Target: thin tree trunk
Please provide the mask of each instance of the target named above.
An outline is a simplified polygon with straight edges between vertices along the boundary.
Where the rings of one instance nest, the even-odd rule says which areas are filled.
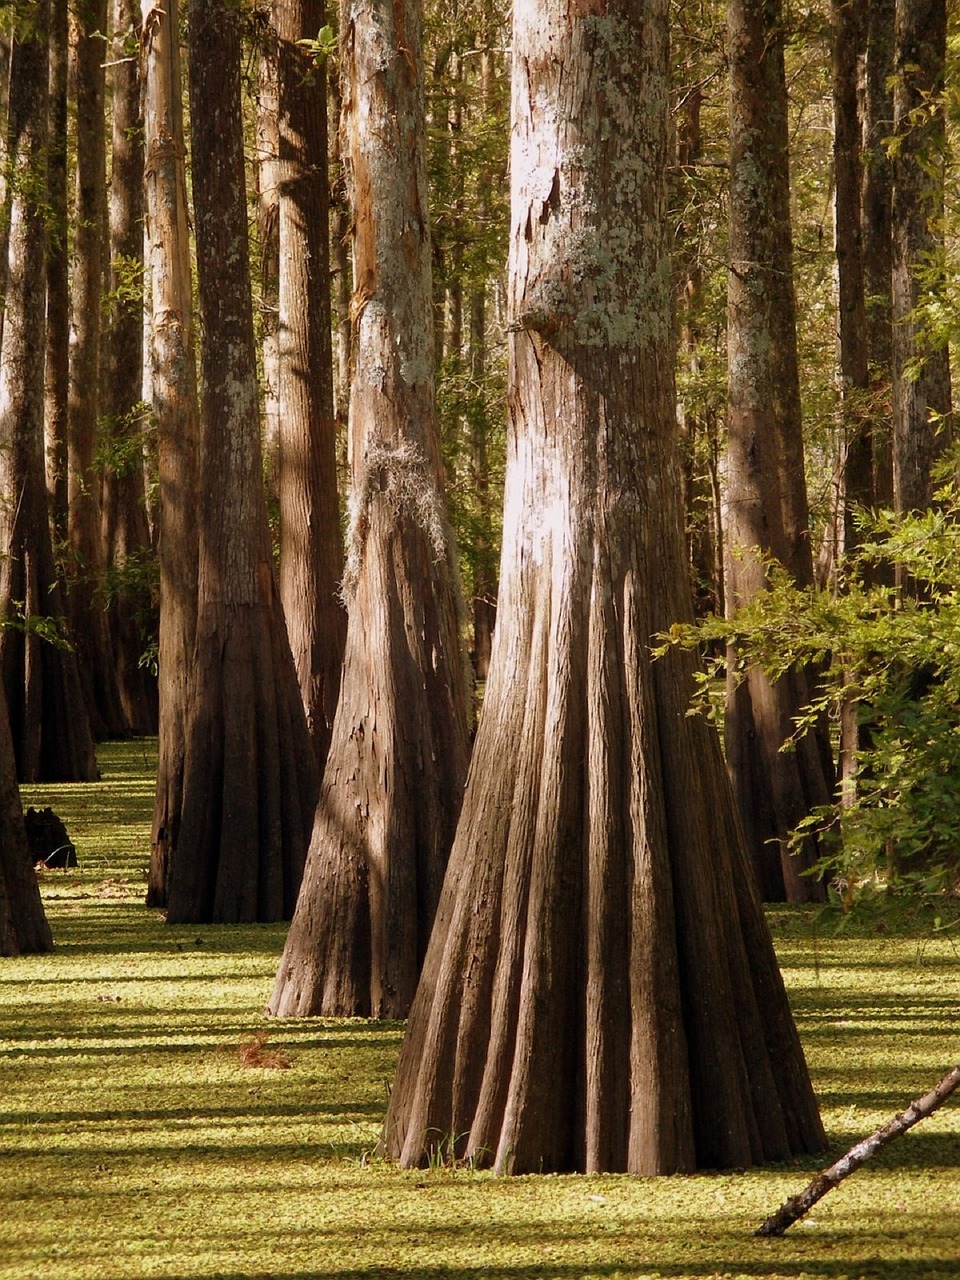
[[[137,0],[114,0],[112,75],[112,160],[110,206],[110,287],[104,345],[103,407],[109,458],[103,474],[103,532],[107,568],[114,578],[109,616],[123,714],[134,733],[142,735],[157,732],[157,682],[140,660],[153,636],[154,610],[147,575],[152,557],[147,519],[142,433],[143,329],[143,258],[144,158],[138,60],[135,53],[140,34],[140,12]]]
[[[731,83],[730,268],[728,291],[728,563],[725,595],[728,611],[753,599],[767,584],[764,557],[774,556],[801,587],[813,582],[802,438],[790,224],[786,91],[779,6],[760,0],[728,0],[728,25]],[[788,849],[788,835],[815,806],[832,801],[833,781],[829,741],[818,729],[805,734],[790,753],[780,749],[794,731],[794,717],[809,699],[808,674],[794,669],[773,683],[759,668],[752,668],[743,680],[730,676],[725,725],[728,763],[761,892],[766,900],[823,900],[826,891],[819,881],[802,874],[815,863],[819,850],[811,837],[797,854]]]
[[[317,773],[274,576],[263,489],[260,422],[250,284],[240,84],[239,13],[229,0],[191,0],[190,107],[193,143],[192,164],[200,310],[203,335],[199,527],[200,531],[197,630],[185,736],[182,820],[172,861],[167,920],[233,922],[289,918],[296,902],[317,795]]]
[[[68,164],[67,156],[68,86],[68,0],[52,0],[50,8],[50,135],[48,152],[47,183],[48,216],[45,393],[46,474],[50,508],[56,537],[64,543],[67,533],[68,493],[67,412],[69,385],[69,257],[67,198]]]
[[[334,373],[334,405],[339,431],[346,440],[351,377],[353,324],[349,313],[352,294],[351,237],[351,220],[342,153],[340,80],[338,74],[328,76],[329,167],[332,179],[330,194],[330,227],[333,323],[335,336]]]
[[[347,617],[338,592],[343,565],[336,463],[336,424],[334,415],[330,288],[329,194],[327,178],[326,75],[323,67],[314,66],[299,42],[317,33],[323,22],[323,0],[276,0],[276,25],[279,44],[279,160],[276,168],[279,193],[279,347],[278,351],[280,555],[279,588],[303,702],[320,770],[325,762],[338,696]]]
[[[430,931],[461,798],[468,751],[464,669],[459,643],[455,552],[445,515],[435,402],[429,224],[423,151],[421,20],[418,0],[352,0],[342,29],[343,117],[354,210],[354,300],[356,366],[350,408],[353,484],[344,591],[348,602],[348,626],[341,691],[302,891],[269,1005],[275,1015],[329,1014],[403,1017],[409,1008]]]
[[[152,319],[150,360],[153,415],[157,425],[161,535],[158,548],[160,579],[159,682],[159,755],[147,903],[161,908],[167,904],[172,852],[178,841],[182,807],[185,731],[189,695],[188,681],[196,632],[198,554],[197,514],[199,503],[197,471],[199,426],[193,332],[189,231],[186,195],[177,0],[155,5],[152,0],[142,0],[146,218],[146,237],[149,248],[150,311]]]
[[[894,127],[897,145],[893,168],[892,225],[893,381],[893,461],[894,507],[900,513],[929,507],[936,487],[934,468],[949,439],[951,394],[948,347],[924,334],[915,312],[921,297],[945,286],[935,258],[942,249],[943,173],[945,140],[943,106],[936,99],[943,85],[946,50],[946,0],[897,0],[895,36]],[[918,271],[933,277],[921,282]]]
[[[893,99],[892,90],[895,0],[870,0],[866,7],[866,42],[863,79],[862,140],[862,245],[865,295],[868,300],[866,323],[872,402],[875,406],[872,447],[873,479],[873,502],[878,508],[893,506],[892,434],[891,428],[892,330],[891,291],[892,265],[891,212],[892,190],[892,165],[885,142],[893,133]]]
[[[130,731],[120,700],[112,643],[104,603],[105,584],[97,446],[101,403],[101,312],[103,289],[103,236],[106,223],[105,126],[105,63],[106,0],[76,0],[77,172],[71,301],[70,380],[68,402],[68,473],[69,605],[73,636],[94,731],[97,736],[123,736]]]
[[[28,30],[15,39],[11,72],[8,143],[12,178],[12,191],[4,333],[0,362],[0,492],[7,498],[0,506],[0,609],[7,625],[0,628],[0,663],[19,777],[23,780],[89,780],[97,777],[92,739],[74,652],[63,643],[66,631],[62,597],[55,567],[47,508],[43,443],[43,382],[45,265],[44,168],[48,130],[47,2],[38,2]]]
[[[257,168],[258,198],[257,215],[260,255],[260,324],[263,379],[263,441],[268,492],[272,501],[278,501],[280,463],[279,348],[280,335],[279,318],[280,235],[279,220],[280,196],[278,165],[280,149],[279,56],[279,41],[275,5],[265,11],[263,28],[261,32],[257,98]]]
[[[688,659],[652,664],[649,635],[691,613],[677,478],[679,458],[673,397],[672,278],[666,236],[668,69],[666,0],[613,0],[584,9],[562,0],[521,0],[514,6],[510,280],[510,424],[499,617],[484,707],[443,895],[390,1098],[382,1147],[409,1166],[446,1154],[492,1164],[498,1172],[625,1170],[645,1174],[752,1163],[823,1145],[823,1132],[743,847],[716,738],[701,720],[684,715],[693,675]]]

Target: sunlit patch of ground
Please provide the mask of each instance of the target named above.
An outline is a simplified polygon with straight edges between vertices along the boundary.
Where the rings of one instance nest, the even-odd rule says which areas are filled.
[[[756,1240],[754,1228],[820,1166],[815,1159],[751,1173],[664,1179],[536,1177],[502,1180],[461,1168],[401,1172],[372,1156],[402,1031],[398,1024],[317,1020],[267,1022],[261,1017],[282,945],[283,927],[170,928],[142,905],[155,755],[151,743],[102,746],[103,783],[28,789],[24,801],[55,806],[80,850],[80,869],[45,874],[42,887],[58,947],[52,956],[0,961],[0,1277],[7,1280],[245,1277],[566,1280],[594,1277],[672,1280],[953,1280],[960,1272],[960,1102],[949,1104],[828,1196],[782,1240]],[[777,909],[771,918],[835,1155],[932,1085],[959,1057],[960,958],[950,937],[918,927],[908,936],[866,928],[840,937],[808,911]],[[257,1066],[256,1043],[278,1062]]]

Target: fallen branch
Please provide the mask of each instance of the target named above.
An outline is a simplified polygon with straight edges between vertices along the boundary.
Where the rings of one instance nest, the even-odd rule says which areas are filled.
[[[768,1218],[754,1234],[758,1236],[781,1236],[795,1222],[807,1213],[812,1206],[883,1147],[939,1108],[960,1084],[960,1064],[958,1064],[928,1093],[915,1101],[903,1112],[894,1117],[870,1136],[855,1145],[835,1163],[817,1175],[799,1195],[787,1199],[777,1212]]]

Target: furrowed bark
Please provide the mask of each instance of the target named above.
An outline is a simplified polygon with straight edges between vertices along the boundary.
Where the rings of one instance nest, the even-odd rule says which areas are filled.
[[[386,1117],[381,1149],[409,1166],[448,1156],[490,1164],[499,1172],[626,1170],[645,1174],[748,1164],[823,1145],[822,1129],[746,857],[716,736],[686,712],[693,674],[689,658],[652,662],[648,638],[691,612],[678,484],[679,461],[673,391],[672,277],[666,241],[667,4],[662,0],[597,0],[589,5],[521,1],[514,6],[511,192],[509,429],[500,602],[486,693],[457,834]]]

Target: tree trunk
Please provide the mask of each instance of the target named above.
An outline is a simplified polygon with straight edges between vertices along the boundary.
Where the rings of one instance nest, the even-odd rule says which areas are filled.
[[[66,628],[48,521],[43,448],[43,393],[45,246],[43,195],[48,106],[47,2],[42,0],[31,14],[31,27],[15,40],[11,70],[8,141],[12,191],[4,333],[0,364],[0,492],[7,498],[0,506],[0,610],[7,625],[0,628],[0,661],[19,777],[23,780],[91,780],[97,776],[92,739],[74,652],[63,643]]]
[[[849,0],[831,0],[832,44],[832,87],[834,111],[835,243],[838,268],[838,311],[839,355],[843,425],[843,551],[852,550],[857,536],[853,518],[856,508],[873,506],[873,473],[872,424],[867,412],[868,356],[861,211],[862,176],[860,115],[857,88],[858,66],[865,42],[865,24],[862,6]]]
[[[665,184],[668,101],[667,0],[597,0],[587,8],[560,0],[522,0],[514,6],[510,285],[509,437],[500,602],[490,675],[457,835],[386,1118],[383,1148],[412,1166],[437,1153],[491,1163],[498,1172],[625,1170],[644,1174],[751,1163],[821,1146],[824,1136],[759,902],[751,880],[716,737],[701,719],[686,715],[693,674],[685,656],[654,664],[647,647],[651,634],[691,614],[679,493]]]
[[[803,451],[790,228],[787,105],[779,6],[762,0],[729,0],[728,25],[731,86],[730,269],[728,291],[728,564],[725,597],[729,612],[753,599],[767,584],[764,557],[774,557],[801,587],[813,582]],[[821,882],[801,874],[815,863],[819,851],[811,837],[795,855],[787,847],[788,834],[814,806],[832,801],[833,780],[828,737],[816,730],[805,735],[789,753],[780,749],[794,731],[793,718],[809,698],[807,673],[793,669],[774,683],[756,667],[741,680],[731,676],[725,723],[728,763],[761,892],[766,900],[822,900],[826,893]]]
[[[341,148],[341,100],[338,74],[328,77],[328,109],[330,152],[330,172],[334,176],[330,199],[330,228],[333,306],[336,343],[334,366],[334,402],[338,431],[346,439],[351,377],[353,324],[350,313],[352,290],[352,277],[350,248],[351,220]]]
[[[353,481],[344,592],[348,603],[348,628],[341,690],[302,892],[268,1008],[273,1014],[403,1017],[409,1009],[431,926],[462,795],[468,748],[464,668],[459,643],[455,553],[445,515],[435,406],[429,225],[424,164],[420,6],[417,0],[351,0],[341,54],[344,80],[343,127],[348,144],[354,215],[355,370],[350,409]]]
[[[278,165],[280,147],[278,82],[279,70],[279,45],[274,7],[264,11],[261,31],[257,97],[257,168],[258,200],[257,215],[260,256],[260,315],[261,355],[263,374],[263,443],[268,494],[273,503],[278,499],[280,460],[280,416],[278,382],[279,305],[278,294],[280,267],[279,209],[280,201]]]
[[[863,83],[862,128],[862,245],[865,295],[867,299],[866,323],[872,402],[876,405],[872,446],[873,480],[873,503],[878,507],[891,507],[893,502],[892,446],[890,388],[892,373],[892,320],[891,303],[892,251],[891,228],[892,166],[885,141],[893,132],[893,98],[890,83],[893,73],[894,18],[895,0],[869,0],[866,15],[866,41]]]
[[[943,271],[936,258],[942,250],[943,172],[945,142],[943,106],[939,98],[943,83],[946,48],[946,0],[897,0],[895,33],[894,126],[897,147],[893,167],[892,230],[893,377],[893,459],[894,507],[899,513],[929,508],[936,485],[933,470],[948,441],[951,397],[949,359],[945,340],[930,339],[914,313],[922,295],[929,296],[944,288]]]
[[[323,21],[323,0],[274,0],[279,49],[279,157],[277,168],[279,195],[279,348],[278,352],[280,555],[279,588],[306,716],[320,769],[326,759],[339,689],[347,617],[338,593],[343,564],[336,462],[336,424],[334,416],[330,286],[329,198],[327,178],[326,74],[323,66],[313,66],[300,41],[318,33]]]
[[[68,170],[67,154],[68,86],[68,0],[51,0],[49,49],[50,127],[47,168],[48,217],[45,394],[46,475],[50,509],[57,541],[64,542],[67,534],[68,493],[67,411],[69,387],[69,260],[67,194]]]
[[[121,704],[128,724],[137,735],[157,732],[157,680],[140,661],[154,634],[154,609],[147,575],[153,556],[146,517],[142,395],[143,367],[143,253],[144,161],[138,59],[130,50],[139,44],[140,14],[138,0],[114,0],[113,49],[111,60],[113,133],[110,205],[110,287],[105,335],[103,404],[108,461],[103,474],[103,533],[108,571],[113,577],[109,617]]]
[[[234,922],[290,918],[298,893],[317,793],[317,774],[274,576],[263,489],[259,410],[249,268],[241,104],[239,13],[229,0],[190,0],[190,94],[194,204],[202,342],[202,390],[199,525],[200,540],[197,628],[185,737],[182,821],[173,855],[168,907],[169,922]]]
[[[49,951],[53,945],[51,932],[45,916],[36,875],[30,859],[16,777],[14,754],[3,685],[0,680],[0,957]]]
[[[159,756],[147,904],[160,907],[167,904],[172,852],[178,841],[181,817],[188,679],[196,631],[198,553],[198,405],[194,354],[189,232],[185,176],[177,0],[154,6],[153,0],[142,0],[146,218],[146,237],[149,250],[152,409],[156,423],[162,535],[159,539],[160,603],[159,654]]]
[[[68,413],[68,474],[69,604],[73,635],[93,729],[97,736],[123,736],[130,731],[120,700],[104,598],[105,583],[100,498],[100,470],[97,459],[100,400],[103,238],[106,222],[104,34],[107,28],[106,0],[76,0],[75,25],[77,116],[76,206],[71,287],[71,323]]]

